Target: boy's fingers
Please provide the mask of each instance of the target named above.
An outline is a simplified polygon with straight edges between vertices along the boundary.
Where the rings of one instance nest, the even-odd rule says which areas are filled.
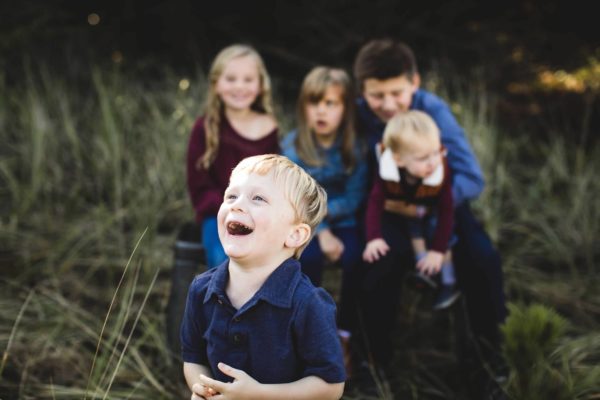
[[[245,374],[243,370],[236,369],[228,365],[221,362],[219,363],[218,364],[218,368],[225,374],[235,379],[239,379],[240,378]]]
[[[191,400],[203,400],[207,398],[205,397],[211,393],[207,393],[207,389],[204,385],[199,383],[195,383],[192,387],[192,392]]]
[[[222,392],[225,388],[226,383],[210,378],[205,375],[201,374],[199,377],[200,381],[205,385],[208,390],[212,390],[216,392]]]

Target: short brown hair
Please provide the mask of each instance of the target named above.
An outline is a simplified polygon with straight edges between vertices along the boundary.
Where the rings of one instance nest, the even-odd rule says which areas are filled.
[[[371,40],[362,46],[357,55],[354,64],[353,72],[359,90],[363,89],[364,80],[371,78],[379,80],[385,80],[404,75],[411,81],[418,72],[416,60],[412,49],[405,43],[388,38]]]

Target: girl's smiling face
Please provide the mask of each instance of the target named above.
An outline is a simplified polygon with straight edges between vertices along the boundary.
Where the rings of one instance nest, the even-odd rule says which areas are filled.
[[[217,94],[223,102],[226,108],[234,110],[242,110],[249,109],[260,93],[261,87],[260,74],[255,60],[250,56],[235,57],[227,63],[216,83],[215,90]]]
[[[219,236],[226,254],[233,260],[241,264],[246,263],[265,265],[275,262],[280,262],[286,242],[297,226],[295,213],[291,203],[285,196],[282,188],[276,185],[271,173],[265,175],[241,172],[232,176],[217,217]]]

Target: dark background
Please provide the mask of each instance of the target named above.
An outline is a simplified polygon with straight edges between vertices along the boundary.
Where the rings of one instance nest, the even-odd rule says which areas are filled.
[[[511,83],[531,82],[541,68],[573,70],[585,64],[592,57],[600,58],[600,30],[597,26],[597,13],[584,1],[523,1],[511,0],[500,2],[465,1],[394,1],[384,0],[362,1],[317,1],[311,0],[289,1],[263,0],[244,1],[222,0],[137,0],[79,1],[53,0],[43,1],[25,0],[17,2],[3,1],[0,6],[0,66],[8,83],[19,81],[26,65],[42,63],[49,68],[70,73],[89,70],[89,64],[110,67],[116,63],[122,68],[135,70],[150,81],[167,66],[179,74],[190,74],[199,68],[206,70],[217,51],[230,43],[241,42],[255,46],[265,59],[270,74],[276,79],[281,101],[287,104],[293,102],[303,76],[313,65],[326,64],[351,69],[352,61],[360,45],[371,38],[389,36],[404,40],[415,49],[422,73],[436,67],[467,81],[476,72],[483,76],[487,90],[499,95],[504,120],[514,126],[526,119],[530,121],[540,117],[528,113],[532,103],[541,102],[537,94],[513,95],[506,90]],[[577,124],[581,119],[581,101],[578,96],[545,93],[542,101],[549,115],[556,115],[557,107],[566,120],[557,122],[562,125]],[[94,12],[101,18],[97,25],[88,24],[88,16]]]

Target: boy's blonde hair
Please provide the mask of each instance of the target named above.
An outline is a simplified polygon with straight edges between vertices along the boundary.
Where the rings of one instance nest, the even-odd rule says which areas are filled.
[[[295,213],[295,223],[306,223],[310,228],[312,237],[318,224],[322,221],[327,212],[327,195],[324,189],[307,173],[300,167],[285,156],[274,154],[265,154],[248,157],[239,162],[232,172],[231,176],[241,172],[262,175],[272,174],[275,185],[283,189],[285,198],[289,200]],[[303,245],[295,250],[294,256],[297,260],[310,241],[310,237]]]
[[[342,161],[347,171],[351,172],[356,163],[355,154],[355,105],[352,82],[348,74],[342,69],[320,66],[316,66],[306,76],[302,85],[297,103],[297,119],[298,131],[295,144],[299,157],[310,166],[320,166],[324,163],[318,152],[314,136],[308,125],[306,110],[307,104],[316,103],[322,100],[328,87],[337,86],[342,89],[342,101],[344,108],[344,112],[338,132],[341,136],[341,149]]]
[[[386,126],[383,136],[383,145],[394,153],[403,155],[411,151],[415,143],[424,141],[433,142],[440,142],[440,131],[434,120],[427,114],[421,111],[415,110],[410,110],[406,112],[399,113],[389,120]]]
[[[219,130],[221,122],[221,115],[223,108],[223,103],[216,91],[216,85],[227,64],[232,60],[237,58],[249,56],[255,61],[258,70],[260,81],[260,92],[251,106],[254,111],[274,116],[272,96],[271,82],[264,63],[258,52],[251,46],[239,44],[235,44],[222,49],[216,56],[212,64],[208,75],[209,85],[204,107],[204,121],[206,149],[202,157],[197,160],[196,166],[199,170],[201,168],[208,169],[216,157],[218,151],[219,141]]]

